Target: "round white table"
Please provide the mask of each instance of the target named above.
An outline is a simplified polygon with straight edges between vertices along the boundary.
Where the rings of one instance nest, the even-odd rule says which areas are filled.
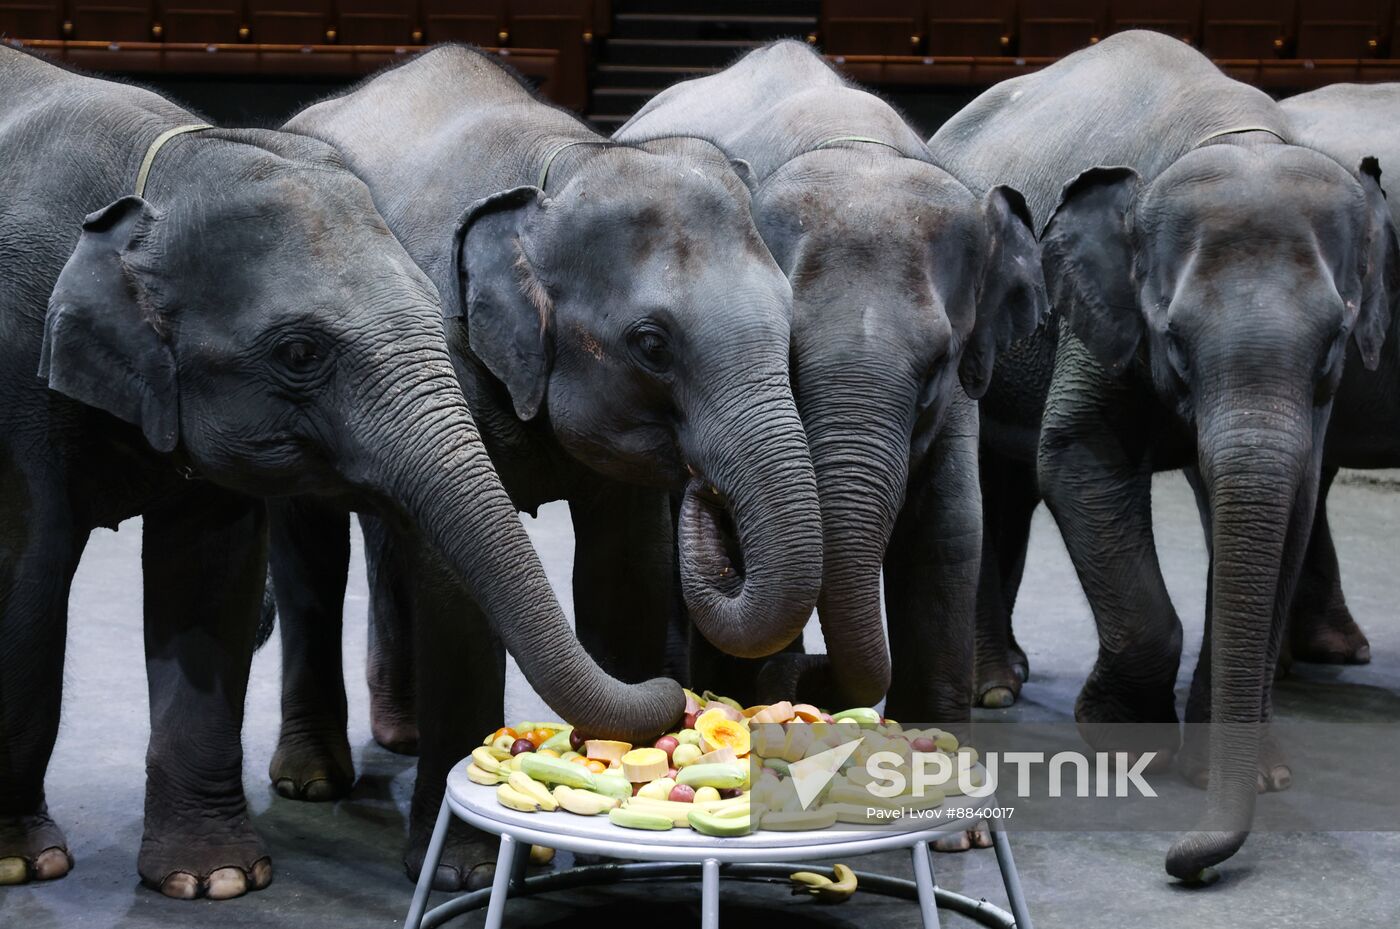
[[[692,876],[701,876],[702,929],[718,928],[720,876],[746,880],[786,880],[789,869],[776,863],[853,856],[902,848],[911,848],[915,881],[857,872],[861,891],[918,900],[925,929],[937,929],[939,905],[997,929],[1033,929],[1007,838],[995,820],[989,820],[993,845],[1011,908],[1010,914],[992,905],[935,887],[929,844],[935,838],[976,828],[977,820],[931,818],[929,828],[888,828],[805,831],[760,831],[738,837],[713,838],[684,827],[658,832],[618,828],[605,816],[584,817],[563,813],[526,813],[500,806],[493,787],[475,784],[466,777],[467,758],[449,772],[444,799],[404,926],[408,929],[429,929],[462,913],[487,905],[486,929],[500,929],[507,898],[599,883]],[[427,901],[452,816],[501,838],[492,887],[459,896],[427,912]],[[629,860],[625,863],[582,866],[532,878],[523,877],[531,843],[578,853]],[[994,796],[976,800],[981,807],[996,806]],[[965,798],[951,797],[948,804],[967,804]]]

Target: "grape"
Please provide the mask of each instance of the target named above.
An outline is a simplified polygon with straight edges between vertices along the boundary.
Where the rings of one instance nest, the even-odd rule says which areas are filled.
[[[570,730],[569,742],[572,749],[576,751],[581,751],[584,744],[587,739],[577,728]]]

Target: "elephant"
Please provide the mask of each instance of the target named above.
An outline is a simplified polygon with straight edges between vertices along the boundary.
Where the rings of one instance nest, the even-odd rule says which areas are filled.
[[[802,632],[820,587],[820,519],[810,453],[792,395],[789,371],[791,289],[752,225],[748,189],[718,148],[688,137],[635,145],[610,142],[561,109],[544,103],[490,55],[446,44],[297,114],[283,128],[328,142],[367,185],[386,222],[441,294],[450,356],[489,453],[516,508],[529,513],[553,500],[568,500],[577,540],[574,580],[577,634],[606,668],[631,681],[660,669],[677,571],[686,608],[705,635],[724,651],[755,657],[777,651]],[[375,737],[391,747],[420,751],[406,867],[416,877],[444,789],[446,771],[503,719],[504,657],[485,634],[469,634],[481,608],[451,579],[428,569],[391,534],[363,519],[372,587],[370,676]],[[321,800],[345,793],[353,779],[346,730],[340,635],[348,515],[299,500],[274,519],[272,561],[284,649],[284,720],[270,777],[287,796]],[[492,872],[485,837],[458,823],[434,880],[440,889],[476,886]],[[458,636],[414,635],[426,623],[446,627],[451,616]],[[674,543],[669,493],[682,496]],[[444,669],[435,680],[425,679],[429,659]]]
[[[76,74],[15,48],[0,47],[1,263],[7,284],[0,292],[0,750],[0,884],[60,878],[74,866],[62,832],[46,808],[44,779],[59,724],[68,598],[73,575],[92,529],[142,515],[145,642],[151,718],[144,833],[137,864],[141,880],[169,896],[227,898],[269,885],[271,860],[251,824],[241,780],[243,703],[266,570],[266,496],[294,494],[335,496],[355,501],[430,549],[475,594],[500,637],[559,712],[597,731],[629,738],[678,719],[685,697],[672,680],[628,686],[602,673],[575,639],[486,451],[450,365],[437,293],[376,213],[370,193],[327,144],[289,133],[213,127],[152,91]]]
[[[1374,372],[1348,358],[1326,437],[1323,474],[1313,532],[1299,581],[1290,627],[1289,644],[1292,659],[1335,664],[1358,664],[1370,661],[1370,643],[1349,612],[1341,586],[1340,573],[1326,512],[1326,496],[1338,468],[1379,468],[1400,466],[1400,334],[1392,329],[1382,350],[1379,365]],[[1345,163],[1355,163],[1370,155],[1378,159],[1393,221],[1400,225],[1400,192],[1394,185],[1394,172],[1400,171],[1400,132],[1395,121],[1400,115],[1400,84],[1389,83],[1371,85],[1337,84],[1280,101],[1298,143],[1326,153]]]
[[[613,136],[631,144],[686,134],[707,140],[748,167],[756,225],[793,288],[792,373],[797,405],[811,448],[821,509],[823,576],[818,612],[827,655],[780,654],[756,674],[760,699],[797,698],[828,705],[872,705],[886,696],[888,714],[964,728],[970,718],[972,625],[981,545],[975,398],[986,389],[998,351],[1035,329],[1047,307],[1036,242],[1022,196],[1000,185],[977,195],[928,153],[926,146],[892,106],[845,80],[813,49],[797,41],[778,41],[751,52],[720,73],[679,83],[655,96]],[[892,648],[887,647],[881,609],[882,569]]]
[[[940,128],[929,143],[935,159],[975,187],[1010,183],[1023,190],[1037,225],[1053,311],[1049,324],[1013,348],[981,406],[985,525],[979,623],[1014,590],[1031,510],[1043,494],[1071,556],[1098,626],[1100,655],[1075,704],[1080,730],[1094,747],[1171,755],[1181,746],[1173,693],[1183,634],[1157,565],[1150,514],[1150,474],[1184,467],[1198,489],[1211,564],[1205,640],[1185,713],[1189,731],[1181,766],[1208,773],[1207,807],[1196,829],[1177,838],[1165,861],[1170,875],[1191,882],[1236,852],[1248,837],[1258,783],[1281,790],[1292,775],[1266,734],[1273,667],[1317,498],[1326,430],[1349,346],[1365,368],[1376,368],[1393,309],[1397,263],[1395,232],[1372,159],[1340,161],[1292,142],[1288,118],[1265,93],[1228,78],[1185,43],[1156,33],[1132,31],[1112,36],[1041,71],[993,86]],[[1003,668],[1009,643],[979,636],[979,648],[1000,646]]]

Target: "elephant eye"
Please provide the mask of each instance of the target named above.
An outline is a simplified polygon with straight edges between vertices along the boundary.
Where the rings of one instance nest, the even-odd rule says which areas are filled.
[[[290,337],[280,341],[276,349],[276,355],[280,364],[293,371],[306,372],[315,368],[320,360],[320,353],[315,343],[305,337]]]
[[[629,345],[634,355],[643,366],[655,373],[667,373],[674,362],[669,338],[665,330],[652,321],[644,321],[634,326],[628,337]]]

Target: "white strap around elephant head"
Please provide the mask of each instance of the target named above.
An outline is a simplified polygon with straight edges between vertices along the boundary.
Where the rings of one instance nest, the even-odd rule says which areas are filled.
[[[1239,126],[1225,129],[1210,133],[1198,141],[1195,147],[1199,147],[1213,140],[1227,135],[1251,132],[1262,132],[1272,135],[1285,144],[1290,144],[1287,139],[1274,129],[1261,126]]]
[[[166,143],[176,136],[192,132],[213,128],[210,124],[189,124],[169,129],[163,132],[154,139],[148,148],[139,169],[134,190],[135,196],[144,197],[144,192],[151,168],[157,154]]]

